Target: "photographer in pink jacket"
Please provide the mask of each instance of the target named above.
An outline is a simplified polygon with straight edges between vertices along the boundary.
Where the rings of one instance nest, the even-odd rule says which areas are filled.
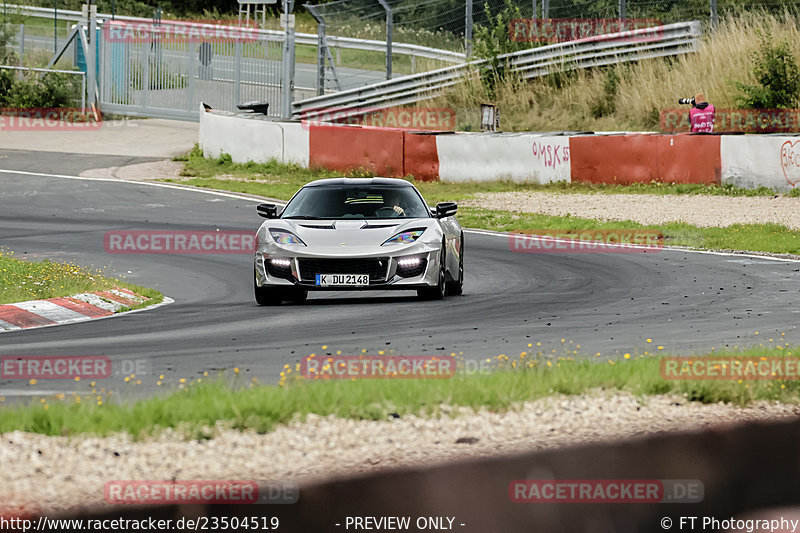
[[[712,133],[714,128],[715,110],[714,106],[709,104],[702,93],[698,93],[691,101],[681,100],[680,103],[692,103],[692,108],[689,112],[689,120],[692,132]]]

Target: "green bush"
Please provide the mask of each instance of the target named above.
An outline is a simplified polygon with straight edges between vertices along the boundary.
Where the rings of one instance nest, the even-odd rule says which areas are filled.
[[[4,80],[9,84],[4,87],[4,81],[0,78],[0,90],[4,93],[0,96],[3,100],[2,106],[10,108],[59,108],[73,106],[76,98],[80,98],[81,85],[78,77],[65,74],[49,72],[40,78],[34,75],[29,75],[21,80],[13,81],[13,74]]]
[[[477,58],[486,59],[489,64],[488,69],[484,69],[481,74],[490,94],[493,95],[497,82],[505,78],[507,67],[497,56],[532,47],[532,43],[524,42],[516,42],[509,37],[509,27],[511,20],[524,18],[519,7],[509,0],[505,0],[505,8],[493,16],[488,3],[484,5],[484,13],[488,25],[476,25],[474,31],[474,54]]]
[[[6,107],[7,105],[8,96],[14,83],[13,72],[9,70],[5,69],[0,69],[0,107]]]
[[[758,83],[757,85],[749,85],[736,82],[736,86],[743,94],[737,101],[741,107],[759,109],[788,108],[794,107],[800,99],[800,71],[791,51],[789,43],[785,40],[773,45],[766,36],[761,35],[761,44],[760,49],[754,56],[755,65],[753,71]]]

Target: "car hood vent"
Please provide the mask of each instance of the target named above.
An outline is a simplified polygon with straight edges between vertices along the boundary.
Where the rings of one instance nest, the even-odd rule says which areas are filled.
[[[395,227],[399,224],[366,224],[359,229],[382,229]]]
[[[297,225],[304,228],[315,229],[335,229],[335,226],[332,224],[325,225],[315,224],[299,224]]]

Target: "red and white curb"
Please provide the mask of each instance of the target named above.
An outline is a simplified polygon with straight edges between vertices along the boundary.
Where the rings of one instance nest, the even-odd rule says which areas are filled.
[[[118,287],[107,291],[98,291],[78,294],[68,297],[51,298],[46,300],[35,300],[10,304],[0,305],[0,333],[10,331],[84,321],[111,316],[121,309],[138,305],[151,299],[126,289]],[[165,303],[171,303],[172,300],[165,297]]]

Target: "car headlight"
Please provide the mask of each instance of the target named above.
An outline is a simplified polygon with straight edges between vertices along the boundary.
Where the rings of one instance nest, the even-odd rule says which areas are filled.
[[[395,244],[407,244],[415,242],[424,232],[426,229],[422,228],[418,229],[407,230],[399,233],[386,240],[382,245]]]
[[[297,245],[307,246],[301,239],[291,232],[285,230],[275,229],[270,229],[269,231],[271,236],[277,244],[286,245],[292,245],[299,244]]]

